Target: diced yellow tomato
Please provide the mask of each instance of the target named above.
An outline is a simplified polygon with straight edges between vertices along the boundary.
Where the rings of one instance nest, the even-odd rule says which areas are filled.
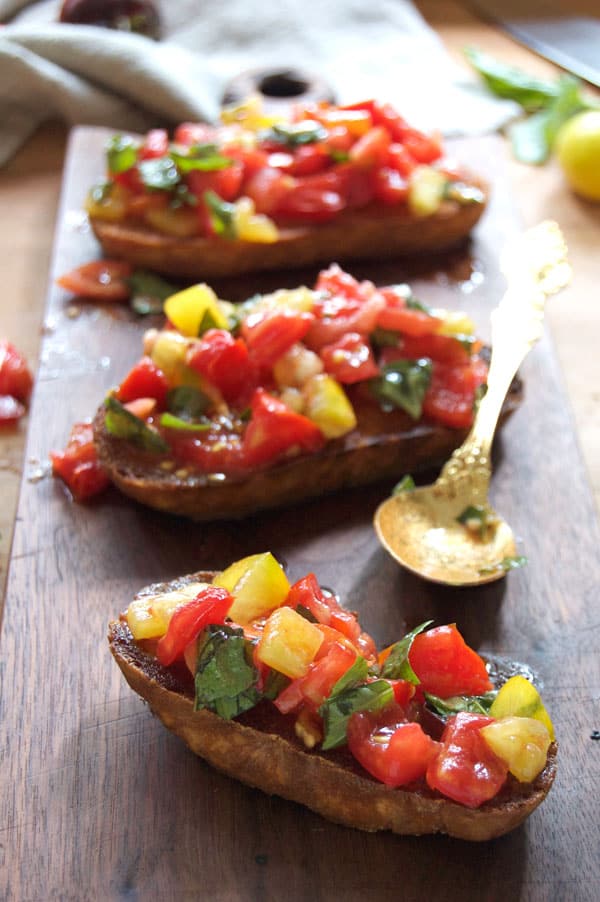
[[[126,614],[127,623],[133,635],[136,640],[162,637],[167,631],[170,620],[176,608],[196,597],[196,595],[208,584],[199,582],[189,584],[176,591],[153,596],[149,595],[136,599],[130,604]]]
[[[162,233],[172,236],[181,238],[192,237],[199,233],[199,220],[197,212],[192,207],[174,207],[157,208],[149,207],[144,214],[144,220],[153,228]]]
[[[356,427],[357,421],[353,408],[342,387],[333,377],[325,374],[317,374],[307,381],[303,389],[305,400],[305,407],[304,414],[319,427],[327,439],[333,439],[344,435]]]
[[[255,313],[268,311],[285,310],[289,310],[293,312],[312,312],[314,307],[315,299],[315,292],[304,285],[294,289],[280,289],[268,294],[262,295],[257,301],[252,303],[251,312]]]
[[[262,98],[260,94],[256,93],[247,97],[243,102],[223,107],[220,114],[221,121],[226,125],[234,124],[238,124],[252,131],[258,131],[264,129],[268,129],[278,122],[284,121],[284,116],[268,116],[264,114]]]
[[[109,221],[118,221],[123,219],[126,215],[128,202],[131,196],[130,192],[125,187],[114,182],[107,191],[101,191],[98,189],[94,189],[89,193],[85,203],[85,208],[88,214],[98,219]]]
[[[303,676],[314,659],[323,639],[323,634],[315,625],[289,607],[281,607],[272,612],[265,624],[262,637],[257,646],[256,653],[258,660],[293,679]]]
[[[273,375],[279,387],[294,387],[299,388],[305,384],[309,378],[323,372],[324,366],[320,357],[314,352],[305,347],[301,342],[296,343],[277,359],[273,367]]]
[[[531,682],[521,675],[514,675],[500,689],[490,709],[490,716],[498,719],[509,716],[515,716],[529,718],[534,718],[544,724],[552,741],[555,737],[553,724],[538,692]]]
[[[551,740],[547,729],[539,720],[528,717],[508,716],[483,727],[480,732],[486,743],[499,758],[507,765],[510,772],[521,782],[531,782],[543,769],[546,763],[548,750]]]
[[[471,318],[465,312],[456,311],[440,310],[436,309],[432,313],[442,321],[436,330],[437,334],[452,336],[457,335],[473,335],[475,332],[475,327]]]
[[[256,213],[254,203],[249,197],[241,197],[234,205],[232,219],[235,235],[238,239],[258,243],[272,243],[277,241],[279,237],[279,232],[275,222],[265,215]]]
[[[280,564],[270,552],[266,552],[249,556],[234,563],[213,579],[213,584],[227,589],[234,597],[234,602],[229,611],[229,617],[234,621],[243,625],[264,615],[283,604],[289,592],[290,584]]]
[[[188,343],[186,338],[173,330],[165,330],[158,333],[152,346],[150,355],[153,362],[163,371],[171,387],[176,387],[182,385],[191,385],[199,388],[201,384],[201,379],[199,374],[186,364],[186,358]]]
[[[352,136],[359,137],[367,133],[373,126],[372,115],[366,110],[341,110],[333,109],[331,110],[325,110],[317,114],[316,118],[329,128],[339,127],[344,126]]]
[[[419,166],[409,175],[409,183],[408,204],[413,213],[419,216],[425,216],[433,214],[440,208],[447,182],[447,177],[439,171],[428,166]]]
[[[197,337],[200,331],[200,327],[207,314],[211,319],[212,323],[216,328],[227,329],[229,325],[227,319],[220,307],[218,298],[212,289],[204,283],[199,283],[172,295],[165,300],[163,307],[165,314],[178,331],[186,336]]]

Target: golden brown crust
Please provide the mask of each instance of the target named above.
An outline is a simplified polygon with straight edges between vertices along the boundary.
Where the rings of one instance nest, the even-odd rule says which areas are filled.
[[[279,714],[280,726],[263,715],[259,706],[235,721],[227,721],[206,710],[194,711],[192,699],[172,675],[136,645],[126,624],[116,620],[110,624],[108,637],[111,651],[131,688],[142,697],[167,728],[184,740],[191,750],[219,770],[247,784],[302,804],[334,822],[369,831],[388,830],[401,834],[444,833],[458,838],[480,841],[496,837],[518,827],[545,798],[555,777],[557,746],[551,746],[546,767],[533,783],[524,786],[509,778],[507,785],[495,799],[474,810],[445,799],[420,785],[410,789],[392,789],[374,780],[344,754],[305,750]],[[202,573],[186,579],[205,579],[212,574]]]
[[[125,441],[113,437],[105,429],[105,407],[99,408],[94,421],[94,437],[99,460],[114,484],[125,494],[141,503],[159,510],[200,520],[240,518],[264,509],[280,507],[350,487],[355,487],[420,471],[442,464],[466,437],[466,431],[447,428],[424,421],[416,423],[400,411],[382,412],[376,404],[357,404],[358,428],[344,438],[328,442],[320,452],[301,455],[245,475],[214,481],[204,475],[163,469],[164,457],[144,453]],[[515,379],[505,403],[503,420],[518,406],[522,392],[521,382]]]
[[[284,269],[334,261],[387,259],[446,249],[458,243],[471,232],[485,209],[486,202],[460,204],[455,201],[445,201],[435,214],[418,218],[405,206],[400,208],[376,206],[341,213],[333,221],[317,225],[281,228],[279,240],[271,244],[265,244],[221,238],[179,238],[159,233],[137,222],[111,222],[90,217],[92,228],[107,257],[123,259],[135,265],[180,278],[205,280],[261,271]],[[487,201],[487,187],[480,181],[470,176],[467,183],[481,189]]]

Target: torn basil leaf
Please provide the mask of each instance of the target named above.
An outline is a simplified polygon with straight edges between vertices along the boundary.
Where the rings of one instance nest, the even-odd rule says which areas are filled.
[[[407,309],[416,310],[432,317],[432,312],[430,308],[425,304],[419,300],[411,293],[406,299],[406,305]]]
[[[137,160],[138,144],[132,137],[124,135],[114,135],[109,141],[106,146],[106,151],[108,171],[114,175],[119,174],[132,168],[136,165]]]
[[[174,161],[170,156],[144,160],[139,163],[138,167],[142,181],[145,187],[151,190],[162,191],[171,191],[180,183],[180,175]]]
[[[225,237],[235,238],[235,230],[233,214],[235,209],[234,205],[221,199],[213,190],[204,192],[204,199],[209,209],[212,223],[216,233]]]
[[[371,682],[348,686],[336,694],[332,694],[319,708],[319,713],[323,719],[324,737],[322,745],[323,750],[335,748],[346,743],[348,722],[352,714],[361,711],[376,711],[385,707],[394,700],[394,692],[390,683],[385,680],[375,680]]]
[[[166,412],[161,415],[160,424],[162,427],[176,430],[194,432],[207,432],[210,428],[210,423],[194,423],[176,416],[170,412]]]
[[[429,627],[433,621],[429,619],[418,626],[393,645],[391,650],[383,665],[381,672],[382,676],[388,679],[401,679],[409,681],[415,685],[419,685],[420,681],[410,665],[409,658],[410,650],[415,637]]]
[[[373,345],[380,348],[383,347],[397,347],[399,343],[399,333],[391,330],[378,327],[370,334],[370,338]]]
[[[392,490],[392,495],[396,495],[401,494],[408,491],[412,491],[415,487],[415,483],[414,479],[411,475],[407,474],[396,484]]]
[[[556,82],[536,78],[517,68],[503,63],[492,56],[473,47],[467,47],[464,51],[468,60],[485,82],[488,88],[495,94],[500,97],[514,100],[522,106],[526,112],[533,112],[545,107],[556,97],[558,90]]]
[[[130,305],[135,312],[141,315],[156,314],[162,313],[164,300],[178,290],[175,286],[154,273],[147,270],[135,270],[127,280],[132,292]]]
[[[208,397],[201,391],[194,386],[182,385],[170,390],[167,395],[166,402],[167,408],[170,413],[183,420],[191,421],[199,419],[206,411],[210,404]]]
[[[290,147],[295,147],[312,143],[322,140],[327,137],[327,130],[318,122],[311,120],[302,120],[295,123],[277,123],[273,125],[272,132],[272,137],[276,140]]]
[[[144,421],[130,412],[113,396],[108,396],[105,401],[107,411],[105,417],[105,425],[108,432],[115,437],[129,441],[144,450],[153,453],[161,454],[169,451],[171,446],[154,430],[149,427]]]
[[[187,153],[181,153],[172,148],[171,155],[180,173],[185,175],[193,171],[206,171],[204,172],[216,171],[228,168],[233,164],[233,160],[219,153],[217,145],[213,143],[200,144],[192,145]]]
[[[482,568],[478,571],[480,575],[489,575],[498,572],[507,572],[511,570],[520,568],[526,565],[529,562],[525,556],[514,556],[510,557],[506,557],[489,567]]]
[[[556,135],[562,124],[578,112],[588,107],[582,96],[580,82],[572,76],[563,75],[558,82],[558,90],[556,96],[547,108],[538,112],[526,119],[514,123],[509,130],[513,153],[518,160],[525,163],[537,165],[544,163],[549,157]]]
[[[226,625],[212,625],[207,628],[205,642],[199,650],[196,667],[194,711],[206,708],[216,713],[224,719],[231,719],[255,706],[262,697],[256,687],[258,676],[256,669],[249,663],[250,654],[248,648],[250,643],[245,639],[242,628],[233,628]]]
[[[493,702],[497,695],[497,690],[493,690],[480,696],[457,696],[445,699],[440,698],[427,692],[424,693],[426,701],[430,708],[443,717],[446,717],[457,713],[464,712],[477,713],[487,715]]]
[[[431,361],[425,358],[415,360],[402,360],[394,361],[384,365],[381,369],[381,375],[370,381],[370,387],[372,392],[381,403],[401,408],[413,418],[417,420],[421,417],[423,401],[431,380],[432,365]]]

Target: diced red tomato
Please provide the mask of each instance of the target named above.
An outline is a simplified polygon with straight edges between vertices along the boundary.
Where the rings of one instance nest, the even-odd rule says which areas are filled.
[[[321,172],[329,167],[333,161],[329,149],[322,143],[318,143],[301,146],[295,152],[292,158],[292,163],[289,170],[291,174],[298,177],[302,177],[316,174]]]
[[[483,726],[493,722],[492,718],[476,714],[462,712],[449,719],[441,739],[442,747],[438,756],[428,765],[426,777],[428,785],[450,798],[470,808],[476,808],[496,795],[504,783],[508,772],[507,765],[497,757],[481,736],[480,731]]]
[[[239,161],[243,165],[244,171],[244,184],[262,168],[268,165],[268,153],[258,147],[246,149],[238,146],[233,145],[224,149],[224,155]],[[248,193],[244,190],[244,194]]]
[[[135,195],[142,194],[147,190],[142,179],[136,164],[134,166],[122,172],[111,175],[112,180]]]
[[[361,168],[373,168],[383,165],[387,158],[388,152],[391,142],[391,138],[387,129],[382,126],[375,126],[357,140],[350,150],[349,155],[350,161]]]
[[[27,403],[31,394],[33,383],[33,378],[26,361],[22,354],[9,342],[5,340],[0,340],[0,395],[9,395],[18,401]]]
[[[471,352],[455,337],[432,333],[416,335],[407,333],[403,338],[401,346],[402,352],[402,357],[409,359],[417,359],[424,357],[446,364],[468,364],[471,358]],[[475,345],[472,350],[476,349]]]
[[[259,466],[274,460],[287,452],[298,450],[309,452],[313,452],[321,448],[324,442],[324,437],[316,425],[306,417],[293,411],[280,401],[261,388],[256,388],[251,401],[251,418],[243,436],[243,456],[245,464],[249,467]]]
[[[168,432],[168,442],[171,447],[173,456],[181,467],[188,465],[205,473],[223,473],[229,475],[244,472],[247,468],[244,458],[241,438],[237,435],[222,434],[218,431],[213,431],[208,434],[202,433],[200,438],[194,434],[171,429]]]
[[[53,475],[61,478],[69,488],[75,500],[80,501],[88,500],[106,489],[109,484],[109,480],[98,461],[94,444],[92,425],[88,423],[80,423],[73,426],[67,446],[63,452],[52,452],[50,456],[52,463]]]
[[[126,262],[115,260],[98,260],[83,265],[57,278],[57,284],[74,294],[82,297],[103,302],[120,302],[128,300],[131,294],[131,290],[126,280],[133,274],[133,266]]]
[[[335,264],[320,273],[316,285],[316,290],[323,294],[315,301],[314,312],[317,318],[305,338],[305,343],[314,350],[318,350],[324,346],[335,342],[348,332],[354,332],[365,336],[374,330],[379,313],[385,304],[383,297],[370,281],[359,282]]]
[[[344,194],[345,182],[336,171],[329,171],[305,176],[296,180],[296,184],[292,186],[281,195],[272,211],[275,217],[314,222],[325,222],[336,216],[346,205]]]
[[[418,164],[404,145],[399,143],[392,143],[388,150],[387,164],[405,178],[408,177]]]
[[[407,680],[399,679],[391,679],[387,682],[391,683],[394,693],[394,698],[397,704],[401,705],[406,710],[415,693],[415,685]]]
[[[243,193],[254,201],[256,210],[259,213],[270,215],[275,212],[286,195],[295,187],[296,181],[280,169],[266,165],[252,174],[244,183]]]
[[[278,358],[294,344],[304,338],[315,319],[313,313],[285,310],[251,314],[242,322],[242,335],[248,347],[251,357],[261,366],[272,366]]]
[[[205,628],[210,625],[222,624],[234,600],[232,595],[226,590],[220,587],[210,586],[201,591],[196,598],[176,609],[171,618],[166,634],[159,640],[156,650],[156,654],[159,661],[164,666],[168,666],[182,656],[186,648],[199,634]]]
[[[203,199],[205,192],[210,190],[215,192],[222,199],[229,202],[234,200],[239,196],[244,176],[244,167],[242,162],[232,160],[231,165],[215,171],[205,171],[193,170],[186,175],[186,183],[190,191],[199,199]]]
[[[327,653],[313,662],[305,675],[291,682],[279,695],[275,701],[275,705],[281,713],[288,713],[300,707],[307,704],[315,711],[331,693],[334,686],[338,681],[356,661],[357,655],[356,650],[338,642],[329,646]]]
[[[166,155],[169,149],[168,132],[164,129],[153,129],[148,132],[138,155],[140,159],[145,159],[158,158]]]
[[[301,606],[309,610],[320,624],[334,629],[356,644],[361,633],[360,626],[355,615],[341,606],[334,595],[323,592],[314,574],[310,573],[292,586],[288,594],[285,604],[294,608]]]
[[[447,698],[457,695],[480,695],[492,689],[492,684],[489,678],[484,661],[465,641],[454,625],[447,625],[434,628],[418,635],[414,638],[409,654],[409,661],[421,684],[421,689],[442,698]]]
[[[154,398],[159,408],[164,408],[169,387],[168,381],[164,373],[148,356],[144,356],[131,370],[120,385],[116,395],[117,399],[123,403],[127,403],[140,398]]]
[[[203,123],[194,123],[186,122],[177,126],[174,133],[174,143],[190,146],[196,144],[212,143],[215,139],[216,135],[216,127]]]
[[[370,774],[386,785],[396,787],[407,785],[424,776],[430,763],[438,753],[439,745],[424,732],[419,724],[407,722],[405,708],[393,703],[381,713],[358,712],[352,715],[348,725],[348,745],[353,755]]]
[[[381,293],[385,300],[385,305],[378,314],[377,325],[384,329],[401,332],[412,337],[419,337],[432,334],[439,327],[441,320],[422,311],[407,307],[405,298],[390,287],[380,289]],[[430,356],[424,354],[420,354],[417,356]]]
[[[487,379],[488,367],[484,360],[476,357],[469,364],[461,366],[448,366],[434,361],[431,381],[423,401],[423,414],[452,428],[469,428],[473,422],[475,393],[478,386],[484,384]]]
[[[415,129],[410,128],[406,128],[403,135],[402,142],[413,158],[422,164],[429,164],[439,159],[442,155],[442,149],[440,135],[427,135]]]
[[[375,187],[372,169],[358,166],[351,162],[336,165],[335,173],[340,181],[340,189],[345,199],[347,209],[353,209],[366,206],[373,200],[375,193]]]
[[[351,384],[375,377],[379,374],[379,368],[375,362],[370,344],[367,339],[355,332],[348,332],[337,341],[321,348],[320,355],[326,371],[337,379],[340,383]]]
[[[25,415],[26,409],[23,404],[11,395],[0,395],[0,425],[14,425],[19,419]]]
[[[377,200],[386,205],[393,205],[403,203],[407,200],[408,194],[408,184],[406,180],[396,169],[389,167],[383,167],[374,172],[374,195]]]
[[[242,339],[236,339],[227,330],[211,329],[206,332],[199,341],[194,344],[188,353],[187,364],[206,378],[217,387],[227,402],[232,403],[253,390],[256,380],[255,367],[250,359],[247,346]]]

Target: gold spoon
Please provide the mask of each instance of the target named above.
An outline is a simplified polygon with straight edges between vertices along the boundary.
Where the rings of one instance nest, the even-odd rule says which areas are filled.
[[[463,445],[452,454],[434,484],[394,494],[381,504],[375,513],[374,524],[379,540],[391,555],[406,568],[430,581],[459,586],[482,584],[504,576],[509,562],[517,554],[512,529],[489,505],[488,494],[491,472],[490,452],[497,421],[508,389],[521,362],[542,335],[545,299],[569,283],[571,270],[566,258],[567,250],[558,225],[548,220],[527,231],[509,246],[503,255],[501,265],[508,282],[506,294],[491,316],[492,348],[487,391],[480,403],[472,428]]]

